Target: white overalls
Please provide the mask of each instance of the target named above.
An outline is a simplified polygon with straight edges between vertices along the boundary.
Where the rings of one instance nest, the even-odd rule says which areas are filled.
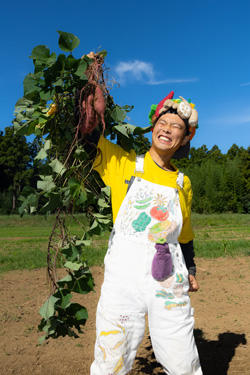
[[[176,189],[148,182],[140,177],[143,173],[143,158],[137,156],[136,167],[136,177],[121,206],[110,238],[108,251],[105,257],[105,275],[97,310],[97,318],[96,323],[97,337],[95,347],[95,360],[91,367],[91,375],[120,375],[127,374],[132,368],[138,347],[144,335],[145,325],[145,314],[148,314],[148,322],[152,345],[157,361],[161,363],[166,374],[175,375],[201,375],[202,371],[199,362],[199,358],[193,335],[194,321],[188,293],[189,286],[188,273],[178,239],[182,226],[182,216],[178,192],[178,188],[183,188],[183,174],[178,175]],[[173,266],[172,274],[164,280],[158,282],[152,277],[151,270],[152,261],[156,252],[155,244],[163,240],[168,242]]]

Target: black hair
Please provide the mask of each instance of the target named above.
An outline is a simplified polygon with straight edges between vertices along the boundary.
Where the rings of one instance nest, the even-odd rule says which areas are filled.
[[[161,116],[167,113],[170,113],[175,114],[179,116],[184,122],[186,126],[186,132],[185,136],[190,134],[189,129],[190,126],[188,122],[188,119],[183,119],[178,115],[177,111],[177,109],[174,109],[170,107],[169,109],[161,113],[157,120],[158,121]]]

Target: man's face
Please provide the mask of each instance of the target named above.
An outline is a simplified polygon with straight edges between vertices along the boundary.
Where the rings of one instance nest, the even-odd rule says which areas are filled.
[[[176,150],[183,145],[186,144],[189,138],[186,134],[186,126],[184,122],[178,115],[170,113],[165,113],[167,114],[162,115],[156,123],[153,130],[152,139],[152,148],[160,155],[174,154]]]

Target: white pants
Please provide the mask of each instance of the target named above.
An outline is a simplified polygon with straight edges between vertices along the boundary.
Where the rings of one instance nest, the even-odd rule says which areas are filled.
[[[171,255],[174,268],[174,272],[169,278],[162,282],[155,281],[151,274],[151,265],[155,250],[154,246],[146,246],[130,241],[120,235],[114,237],[113,243],[105,258],[105,276],[97,311],[97,318],[96,322],[97,336],[95,348],[95,360],[91,367],[91,375],[120,375],[127,374],[132,368],[138,347],[144,335],[145,325],[145,314],[148,314],[149,329],[153,348],[157,361],[162,365],[166,374],[175,375],[203,375],[199,362],[199,358],[193,335],[194,321],[188,293],[188,274],[179,244],[170,244]]]

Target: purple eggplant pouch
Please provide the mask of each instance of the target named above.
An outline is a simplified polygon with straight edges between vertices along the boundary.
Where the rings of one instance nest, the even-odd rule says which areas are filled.
[[[159,280],[159,281],[165,279],[172,274],[172,261],[168,243],[160,244],[160,243],[155,245],[156,250],[157,250],[154,256],[152,263],[152,268],[151,272],[154,279]]]

